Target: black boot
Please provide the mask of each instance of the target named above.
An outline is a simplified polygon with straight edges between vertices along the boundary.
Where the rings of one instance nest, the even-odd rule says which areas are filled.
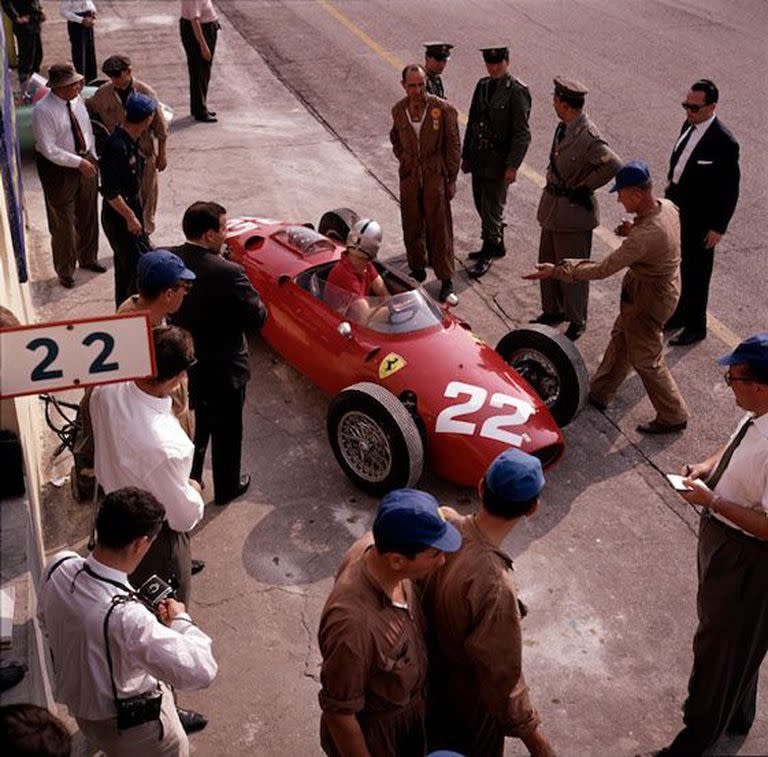
[[[469,253],[467,257],[471,260],[479,260],[487,257],[491,257],[490,250],[492,244],[483,239],[482,245],[480,250],[474,251]]]

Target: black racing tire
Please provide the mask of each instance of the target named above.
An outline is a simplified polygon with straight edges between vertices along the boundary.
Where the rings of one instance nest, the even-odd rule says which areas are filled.
[[[564,427],[577,416],[585,405],[589,391],[589,375],[581,354],[572,341],[559,332],[545,325],[532,325],[510,332],[500,340],[495,350],[523,378],[528,382],[546,404],[559,426]]]
[[[332,239],[345,243],[349,232],[354,224],[359,220],[358,214],[353,210],[349,208],[337,208],[324,213],[319,222],[318,227],[318,232]]]
[[[327,414],[327,428],[330,443],[338,463],[347,476],[360,488],[374,496],[381,496],[393,489],[414,486],[421,476],[424,462],[424,446],[416,423],[401,401],[385,388],[371,382],[360,382],[344,389],[333,398]]]

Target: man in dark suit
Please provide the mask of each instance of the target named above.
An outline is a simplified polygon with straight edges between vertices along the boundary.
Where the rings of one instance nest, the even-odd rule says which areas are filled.
[[[209,438],[212,444],[212,460],[215,504],[224,505],[246,492],[251,476],[240,474],[241,447],[243,426],[242,417],[246,384],[250,377],[248,353],[244,331],[263,327],[268,313],[241,267],[223,258],[221,252],[226,240],[226,209],[214,202],[196,202],[187,209],[182,222],[187,243],[173,250],[196,275],[195,283],[173,320],[193,335],[197,363],[189,371],[190,406],[195,410],[195,454],[190,477],[200,481]]]
[[[665,330],[684,330],[669,342],[673,346],[688,345],[706,338],[706,314],[710,280],[712,275],[715,247],[726,231],[738,200],[740,174],[739,167],[739,145],[731,133],[715,115],[719,96],[718,87],[709,79],[701,79],[693,84],[682,105],[686,112],[687,118],[671,155],[666,196],[679,207],[681,228],[681,296],[676,310],[665,326]]]

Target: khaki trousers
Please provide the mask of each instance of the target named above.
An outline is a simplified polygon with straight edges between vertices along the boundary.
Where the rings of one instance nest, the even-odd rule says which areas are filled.
[[[685,403],[663,358],[663,324],[675,307],[676,297],[667,302],[660,296],[652,302],[644,302],[655,294],[651,292],[642,295],[636,292],[632,295],[635,302],[622,302],[620,313],[613,326],[611,338],[602,360],[591,382],[590,393],[596,401],[608,404],[633,367],[637,372],[656,411],[656,420],[662,425],[672,425],[687,421],[689,414]],[[622,298],[627,296],[626,290],[622,290]]]
[[[44,194],[55,271],[59,277],[68,278],[73,276],[76,262],[85,265],[96,263],[98,255],[98,236],[99,228],[97,208],[98,181],[96,177],[87,178],[78,169],[61,167],[37,153],[37,167]]]
[[[570,283],[553,279],[540,280],[540,287],[543,313],[547,315],[563,315],[567,321],[578,323],[586,323],[588,307],[589,281],[581,281]],[[558,264],[566,258],[588,259],[591,254],[592,230],[563,232],[541,229],[539,256],[538,262]]]
[[[140,195],[143,211],[143,224],[146,234],[151,236],[155,229],[155,217],[158,200],[158,178],[156,166],[156,158],[154,155],[149,157],[145,157],[145,163],[141,180]]]
[[[92,745],[102,750],[107,757],[189,757],[189,742],[179,719],[172,692],[166,684],[160,683],[163,695],[160,721],[154,721],[122,731],[117,730],[116,718],[96,721],[76,718],[78,725],[85,736]]]

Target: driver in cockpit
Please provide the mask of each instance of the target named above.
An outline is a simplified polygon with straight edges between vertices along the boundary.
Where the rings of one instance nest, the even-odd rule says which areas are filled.
[[[389,296],[387,288],[372,261],[376,258],[381,245],[382,233],[380,225],[374,219],[361,219],[354,224],[347,237],[346,249],[328,276],[324,290],[324,299],[331,307],[356,322],[365,323],[377,306],[372,306],[366,298],[370,296],[385,298]]]

